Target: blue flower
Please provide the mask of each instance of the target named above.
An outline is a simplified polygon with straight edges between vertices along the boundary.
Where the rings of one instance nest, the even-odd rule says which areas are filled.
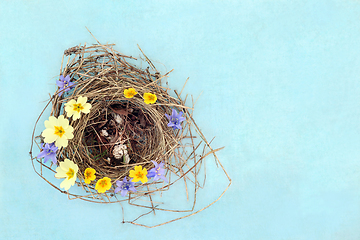
[[[137,191],[134,186],[134,182],[131,182],[132,179],[130,179],[129,183],[126,179],[126,177],[124,177],[123,181],[116,181],[116,185],[119,186],[115,189],[115,193],[121,191],[121,195],[122,197],[126,196],[127,192],[130,191],[135,192]]]
[[[63,77],[65,76],[61,75],[59,80],[56,81],[57,85],[61,88],[59,89],[60,93],[57,95],[60,96],[65,92],[69,91],[73,88],[75,87],[75,83],[71,82],[70,81],[70,77],[68,74],[65,78]]]
[[[183,112],[180,111],[179,113],[174,109],[172,109],[172,114],[170,116],[166,114],[164,115],[168,118],[169,122],[167,126],[170,127],[172,127],[174,129],[182,129],[181,124],[181,122],[185,120],[184,116],[183,118],[182,116]]]
[[[149,178],[154,177],[153,181],[156,181],[161,178],[162,179],[166,182],[168,182],[168,181],[164,175],[165,173],[165,169],[163,169],[164,165],[164,164],[162,161],[159,165],[157,162],[153,161],[150,161],[156,166],[150,170],[147,176]]]
[[[50,143],[47,143],[42,146],[42,150],[37,156],[37,158],[44,158],[44,163],[45,163],[50,159],[52,160],[53,164],[55,164],[57,163],[56,154],[58,147],[56,147],[54,143],[48,144]]]

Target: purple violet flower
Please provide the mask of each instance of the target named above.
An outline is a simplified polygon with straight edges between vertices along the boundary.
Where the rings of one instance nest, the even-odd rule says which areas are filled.
[[[166,182],[168,182],[168,181],[164,175],[165,173],[165,169],[163,169],[164,165],[164,164],[162,161],[159,165],[157,162],[153,161],[150,161],[156,166],[150,170],[147,176],[149,178],[154,177],[153,181],[156,181],[161,178],[162,179]]]
[[[124,177],[123,181],[116,181],[116,185],[119,186],[115,189],[115,193],[121,191],[121,196],[124,197],[125,197],[128,191],[136,192],[137,191],[134,186],[134,182],[131,182],[132,179],[130,179],[129,183],[126,179],[126,177]]]
[[[47,143],[42,146],[42,150],[37,156],[37,158],[44,158],[44,163],[46,163],[50,158],[54,165],[55,164],[57,163],[56,154],[58,147],[56,147],[54,143],[48,144],[50,143]]]
[[[60,93],[57,95],[60,96],[65,92],[69,91],[73,88],[75,87],[75,83],[71,82],[70,81],[70,77],[68,74],[65,78],[63,77],[65,76],[61,75],[59,80],[56,81],[57,85],[61,88],[59,89]]]
[[[182,116],[183,112],[180,111],[179,113],[174,109],[172,109],[172,114],[170,116],[166,114],[164,115],[168,118],[169,122],[167,126],[170,127],[171,127],[175,130],[176,129],[182,129],[181,124],[181,122],[185,120],[184,116],[183,118]]]

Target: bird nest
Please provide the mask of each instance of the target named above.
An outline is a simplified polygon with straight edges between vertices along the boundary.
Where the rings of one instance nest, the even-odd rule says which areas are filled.
[[[171,71],[163,75],[158,71],[153,64],[140,49],[142,55],[139,59],[121,54],[113,49],[113,44],[103,45],[99,43],[91,46],[81,45],[69,49],[64,52],[60,73],[61,77],[69,76],[74,84],[71,88],[57,88],[37,120],[34,129],[30,151],[33,167],[37,174],[59,191],[68,195],[69,199],[80,199],[92,202],[103,203],[118,203],[127,202],[131,205],[143,208],[148,211],[134,220],[128,221],[122,221],[144,226],[149,226],[137,222],[139,218],[158,210],[189,214],[150,227],[162,225],[197,213],[216,202],[230,186],[231,181],[225,170],[218,159],[215,152],[221,149],[213,149],[194,121],[192,113],[195,103],[191,96],[192,102],[190,108],[185,104],[187,96],[182,101],[181,92],[174,91],[173,97],[165,79]],[[51,107],[50,116],[57,118],[65,114],[67,103],[80,98],[87,97],[87,103],[91,104],[90,112],[82,114],[80,119],[68,118],[69,126],[73,126],[73,138],[69,138],[67,146],[59,147],[56,153],[56,161],[46,163],[40,156],[33,156],[33,146],[37,145],[40,150],[44,147],[44,134],[36,136],[36,128],[44,112]],[[229,180],[229,184],[219,198],[198,211],[194,210],[197,190],[203,186],[199,182],[199,173],[205,174],[201,169],[204,159],[212,154]],[[190,210],[170,210],[157,206],[151,198],[156,194],[161,194],[169,189],[180,180],[185,182],[187,196],[189,189],[189,183],[193,185],[194,202]],[[151,169],[156,164],[163,164],[165,180],[151,181],[135,183],[136,192],[129,191],[125,197],[115,193],[116,182],[120,181],[129,175],[135,166],[140,166],[144,169]],[[69,190],[65,191],[58,187],[58,183],[54,177],[60,165],[67,158],[78,166],[75,185],[80,187],[80,191],[73,190],[74,186]],[[181,128],[169,127],[169,116],[174,110],[178,113],[182,112],[185,120],[181,124]],[[102,193],[96,189],[96,182],[105,177],[111,179],[111,188]],[[85,177],[83,173],[89,168],[96,170],[96,178],[90,184],[84,183]],[[145,96],[146,92],[156,96],[156,101],[152,104],[146,103]],[[127,89],[134,89],[137,93],[129,99],[123,91]],[[129,62],[147,64],[148,68],[139,68]],[[144,199],[142,203],[135,202],[140,199]]]

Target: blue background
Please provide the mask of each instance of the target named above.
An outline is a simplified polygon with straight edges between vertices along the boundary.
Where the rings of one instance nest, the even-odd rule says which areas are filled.
[[[0,239],[252,239],[331,239],[360,239],[360,123],[360,50],[360,2],[351,0],[327,1],[316,0],[310,1],[133,1],[47,1],[43,0],[13,1],[0,0],[0,157]],[[28,154],[33,126],[48,97],[55,89],[55,80],[59,73],[63,50],[81,43],[96,43],[84,26],[89,28],[101,43],[116,43],[116,49],[125,54],[139,56],[138,44],[156,64],[164,72],[175,69],[170,75],[169,86],[180,91],[187,77],[191,77],[184,91],[197,97],[203,91],[193,115],[207,138],[215,137],[213,148],[227,146],[217,154],[234,182],[221,200],[208,209],[192,217],[153,229],[149,229],[121,223],[121,209],[119,205],[106,205],[92,204],[79,200],[67,201],[67,196],[59,193],[34,173]],[[226,180],[210,160],[207,171],[209,184],[199,195],[198,206],[209,204],[208,193],[217,192],[216,186],[226,186]]]

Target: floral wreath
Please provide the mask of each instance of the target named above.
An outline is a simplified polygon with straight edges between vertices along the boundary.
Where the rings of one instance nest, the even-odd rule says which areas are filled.
[[[69,199],[79,199],[100,203],[119,203],[126,202],[133,206],[145,208],[146,212],[133,220],[124,222],[147,227],[155,227],[196,214],[218,201],[230,186],[231,180],[215,153],[223,148],[213,149],[194,121],[192,112],[196,101],[192,100],[192,107],[188,107],[181,98],[182,92],[174,91],[175,96],[171,96],[169,87],[162,84],[170,72],[161,75],[140,48],[143,55],[140,60],[150,66],[142,70],[129,62],[138,59],[124,55],[114,50],[112,44],[103,45],[99,43],[91,46],[81,45],[65,50],[59,78],[56,82],[57,88],[37,120],[34,128],[30,152],[33,167],[36,173],[56,189],[68,195]],[[216,200],[200,210],[195,211],[196,193],[204,185],[200,183],[200,173],[206,174],[201,170],[204,160],[212,154],[230,183]],[[184,180],[187,196],[190,190],[189,184],[193,185],[194,200],[191,209],[175,210],[159,207],[152,199],[157,195],[161,195],[180,180]],[[156,211],[161,211],[188,214],[163,223],[150,226],[138,223],[138,219]],[[52,105],[50,117],[44,121],[44,126],[40,135],[35,135],[37,125],[41,117],[50,104]],[[74,185],[82,187],[81,193],[75,193],[70,190]],[[34,142],[41,151],[33,157]],[[54,178],[49,178],[45,171],[55,173]],[[59,186],[52,181],[55,179],[63,179]],[[64,58],[68,58],[67,62],[63,68]]]

